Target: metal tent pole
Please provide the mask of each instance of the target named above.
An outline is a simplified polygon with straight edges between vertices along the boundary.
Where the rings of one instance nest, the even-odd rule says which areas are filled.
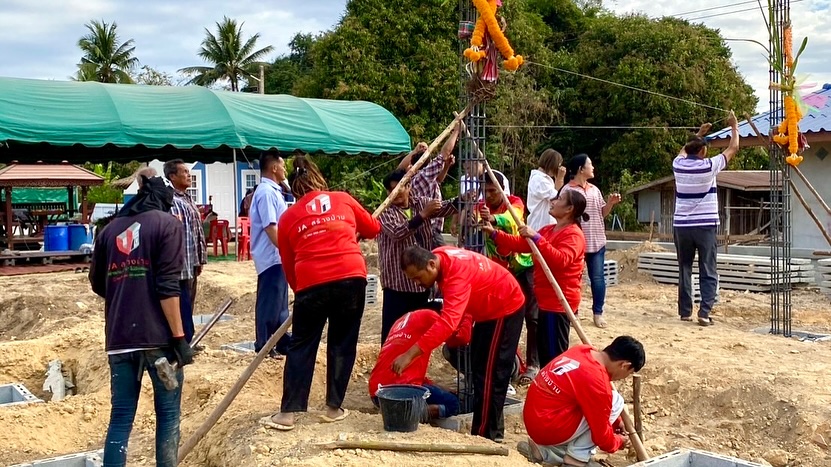
[[[237,179],[237,160],[236,149],[232,149],[233,169],[232,174],[233,172],[234,205],[232,210],[233,214],[235,253],[235,257],[239,258],[239,247],[238,224],[238,219],[237,210],[240,203],[238,198],[239,194]]]

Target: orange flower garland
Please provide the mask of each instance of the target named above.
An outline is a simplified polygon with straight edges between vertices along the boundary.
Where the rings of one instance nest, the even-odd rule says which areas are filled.
[[[784,147],[787,146],[789,156],[785,159],[787,163],[793,166],[797,166],[804,159],[799,153],[799,131],[798,124],[802,117],[795,100],[793,96],[794,88],[793,72],[794,60],[792,46],[792,28],[789,23],[784,26],[783,31],[782,45],[785,63],[786,68],[782,78],[783,84],[779,86],[785,95],[784,102],[785,119],[778,127],[778,135],[773,136],[774,142]]]
[[[515,55],[514,51],[507,40],[498,23],[495,12],[497,7],[496,0],[472,0],[479,14],[471,40],[471,47],[464,51],[464,56],[473,62],[477,62],[486,56],[485,52],[480,49],[483,45],[485,31],[487,30],[493,42],[505,60],[504,64],[505,68],[511,71],[516,71],[524,62],[522,55]]]

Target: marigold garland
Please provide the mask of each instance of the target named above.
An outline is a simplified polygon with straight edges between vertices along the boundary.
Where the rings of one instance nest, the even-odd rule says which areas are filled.
[[[483,46],[485,32],[487,31],[491,39],[505,60],[504,64],[505,68],[511,71],[517,70],[524,62],[524,58],[520,55],[515,55],[514,51],[511,46],[500,27],[496,18],[496,12],[497,4],[496,0],[473,0],[473,3],[479,13],[479,17],[477,20],[471,40],[471,47],[464,51],[464,56],[473,62],[477,62],[486,57],[485,51],[480,50]]]
[[[799,154],[800,150],[799,139],[799,122],[802,116],[794,97],[795,88],[794,71],[795,60],[793,55],[792,32],[791,23],[786,23],[783,28],[782,35],[782,53],[785,63],[785,67],[780,84],[771,84],[780,89],[784,95],[783,99],[785,118],[778,127],[778,134],[773,136],[774,142],[788,149],[788,155],[784,161],[793,166],[798,166],[804,158]]]

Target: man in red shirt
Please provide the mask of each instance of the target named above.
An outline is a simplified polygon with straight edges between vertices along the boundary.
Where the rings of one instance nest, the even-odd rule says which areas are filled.
[[[420,354],[400,375],[391,370],[394,360],[406,351],[428,331],[438,318],[438,313],[429,309],[420,309],[406,314],[397,320],[392,327],[379,355],[378,359],[369,379],[369,395],[377,405],[376,393],[381,387],[399,384],[417,385],[426,387],[431,392],[427,400],[429,418],[433,419],[450,417],[457,414],[459,410],[459,401],[458,396],[436,385],[426,377],[431,353]],[[464,323],[451,340],[469,341],[471,329],[470,322]]]
[[[641,369],[645,363],[645,354],[642,344],[630,336],[619,336],[601,352],[588,345],[579,345],[571,348],[544,367],[534,380],[528,391],[523,412],[523,418],[529,437],[529,441],[518,443],[517,449],[533,462],[571,466],[587,466],[596,448],[612,453],[625,446],[628,441],[619,418],[625,404],[620,394],[612,389],[611,381],[624,379]]]
[[[481,254],[453,247],[439,247],[432,252],[414,245],[405,250],[401,257],[401,266],[408,278],[427,288],[437,285],[443,297],[443,307],[441,315],[416,343],[393,362],[393,370],[400,375],[419,355],[428,354],[449,339],[467,316],[475,324],[471,338],[473,402],[474,406],[472,428],[472,434],[500,442],[504,436],[503,408],[513,368],[515,355],[523,323],[524,296],[516,278],[507,270]]]

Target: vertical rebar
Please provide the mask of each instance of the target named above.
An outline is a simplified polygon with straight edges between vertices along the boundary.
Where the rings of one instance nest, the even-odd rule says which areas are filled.
[[[771,222],[770,226],[771,250],[771,290],[770,294],[771,314],[771,334],[783,334],[786,338],[791,336],[791,254],[792,236],[791,213],[790,167],[784,160],[785,155],[779,145],[771,140],[769,150],[770,158],[769,162],[771,189]],[[773,22],[778,28],[778,37],[770,38],[771,64],[769,71],[771,83],[780,83],[781,76],[773,65],[774,60],[778,60],[777,66],[784,67],[783,56],[775,57],[773,41],[778,39],[782,43],[783,26],[789,21],[790,0],[773,0]],[[770,91],[769,135],[773,135],[779,123],[784,117],[781,91],[771,86]]]

